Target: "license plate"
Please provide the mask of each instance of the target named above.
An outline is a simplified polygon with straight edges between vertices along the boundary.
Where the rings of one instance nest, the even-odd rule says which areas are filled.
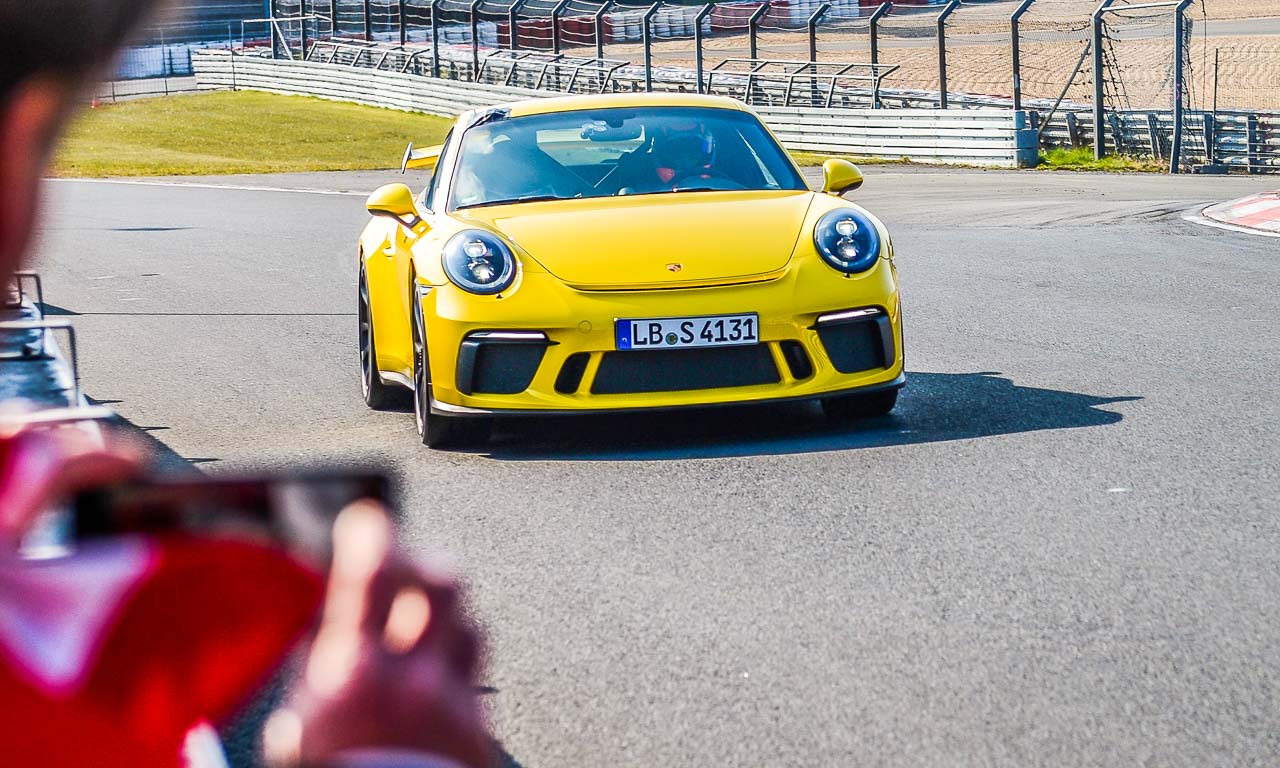
[[[750,345],[759,343],[758,315],[753,314],[675,318],[639,319],[620,319],[615,322],[617,349],[623,351]]]

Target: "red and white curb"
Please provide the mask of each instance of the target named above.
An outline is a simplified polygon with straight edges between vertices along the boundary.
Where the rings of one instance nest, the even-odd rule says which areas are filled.
[[[1258,194],[1232,201],[1212,205],[1202,210],[1199,215],[1189,215],[1188,219],[1200,223],[1225,229],[1272,237],[1280,237],[1280,191]]]

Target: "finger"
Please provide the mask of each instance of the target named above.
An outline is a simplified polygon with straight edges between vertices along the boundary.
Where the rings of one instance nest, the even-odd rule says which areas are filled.
[[[340,513],[335,522],[333,532],[333,550],[328,593],[323,617],[324,623],[358,629],[367,611],[367,601],[377,575],[386,565],[391,552],[391,532],[390,521],[380,505],[367,501],[360,501],[349,506]]]
[[[372,502],[358,502],[341,511],[334,525],[333,554],[328,587],[319,630],[305,672],[306,683],[322,695],[330,695],[346,685],[359,662],[363,640],[362,635],[370,608],[376,578],[386,564],[391,545],[390,521],[381,506]]]
[[[469,680],[475,679],[481,666],[484,649],[482,636],[466,609],[461,587],[449,570],[444,569],[437,560],[420,563],[416,572],[420,580],[419,584],[430,605],[430,618],[413,650],[426,656],[438,655],[454,675]]]

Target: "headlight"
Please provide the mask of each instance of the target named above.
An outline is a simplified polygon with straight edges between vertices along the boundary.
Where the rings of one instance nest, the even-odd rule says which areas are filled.
[[[828,213],[821,218],[815,228],[814,241],[817,251],[827,263],[837,270],[847,274],[854,274],[864,272],[871,268],[879,257],[881,241],[878,231],[867,216],[852,208],[842,208]]]
[[[448,278],[456,285],[464,290],[475,294],[488,295],[496,294],[508,289],[516,277],[516,260],[509,247],[499,238],[491,233],[479,230],[465,230],[453,236],[445,245],[442,256],[443,267]]]

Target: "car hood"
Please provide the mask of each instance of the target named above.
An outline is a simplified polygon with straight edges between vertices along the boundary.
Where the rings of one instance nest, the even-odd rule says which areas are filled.
[[[530,203],[469,209],[457,213],[503,235],[560,280],[584,290],[635,289],[648,287],[712,285],[766,279],[788,265],[813,196],[809,191],[694,192]]]

